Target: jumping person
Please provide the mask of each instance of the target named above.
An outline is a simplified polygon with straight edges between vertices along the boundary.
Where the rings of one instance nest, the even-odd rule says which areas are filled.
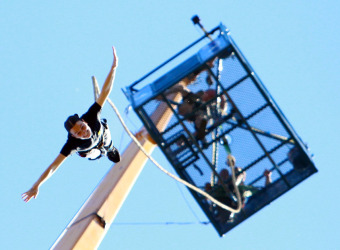
[[[116,163],[120,161],[120,155],[117,149],[113,145],[109,129],[105,119],[101,120],[100,115],[102,108],[107,100],[112,88],[115,76],[116,69],[118,65],[118,60],[114,46],[113,48],[113,63],[110,71],[105,81],[100,94],[95,103],[91,106],[87,112],[80,117],[76,114],[68,117],[64,124],[65,127],[68,132],[68,139],[57,157],[28,191],[22,194],[22,199],[27,203],[32,197],[36,198],[39,192],[39,188],[47,179],[51,177],[54,173],[65,160],[69,156],[75,152],[76,152],[81,156],[93,160],[100,158],[102,156],[107,156],[109,160]]]

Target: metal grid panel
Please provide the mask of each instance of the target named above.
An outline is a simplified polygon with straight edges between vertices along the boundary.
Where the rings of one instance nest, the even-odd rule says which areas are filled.
[[[222,178],[217,174],[223,169],[228,168],[225,162],[227,153],[220,141],[224,137],[228,139],[232,153],[236,157],[237,165],[246,175],[243,185],[256,187],[257,191],[245,200],[245,205],[242,212],[233,217],[228,213],[222,212],[217,208],[197,194],[193,194],[210,219],[221,236],[229,230],[316,171],[308,156],[306,156],[304,151],[299,150],[296,157],[304,165],[309,166],[309,170],[304,174],[300,171],[295,170],[297,164],[289,156],[293,149],[299,149],[297,142],[298,138],[282,123],[282,118],[275,112],[275,108],[269,98],[259,86],[261,84],[253,76],[250,69],[234,53],[232,55],[222,59],[216,58],[213,63],[209,62],[205,69],[193,77],[191,73],[181,80],[186,83],[189,77],[193,80],[186,87],[193,93],[200,91],[214,90],[218,94],[209,100],[200,100],[198,107],[194,108],[190,114],[181,115],[178,108],[181,104],[173,105],[166,95],[166,91],[160,96],[150,100],[143,105],[137,108],[137,112],[148,129],[180,176],[195,185],[203,189],[209,183],[214,186]],[[173,111],[173,116],[164,131],[159,131],[149,118],[160,102],[167,103]],[[203,112],[208,118],[205,140],[198,140],[196,136],[195,119]],[[264,173],[267,169],[272,172],[272,183],[266,186]],[[225,107],[221,108],[221,99]]]

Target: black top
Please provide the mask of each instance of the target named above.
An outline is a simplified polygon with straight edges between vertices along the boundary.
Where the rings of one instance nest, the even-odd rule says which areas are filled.
[[[69,132],[67,141],[61,150],[61,154],[67,157],[75,152],[83,152],[88,151],[97,146],[102,140],[103,134],[103,130],[102,125],[100,121],[100,115],[102,108],[99,104],[95,102],[89,109],[86,113],[81,116],[80,119],[83,119],[89,126],[92,132],[92,136],[88,139],[83,139],[85,140],[74,138]]]

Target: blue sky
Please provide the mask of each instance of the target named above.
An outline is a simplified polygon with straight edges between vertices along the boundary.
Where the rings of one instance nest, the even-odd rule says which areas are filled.
[[[281,249],[340,249],[340,242],[338,230],[340,202],[338,181],[340,176],[338,164],[340,135],[338,126],[339,122],[340,88],[338,73],[340,64],[339,40],[340,4],[337,0],[319,1],[233,1],[229,0],[189,1],[61,1],[53,2],[37,1],[0,1],[0,62],[1,84],[0,112],[1,140],[0,186],[2,190],[0,240],[0,249],[49,249],[111,166],[107,158],[93,163],[73,155],[64,163],[53,177],[42,186],[38,198],[25,205],[20,196],[32,185],[58,154],[66,139],[63,123],[68,114],[85,112],[93,100],[91,76],[95,74],[101,87],[112,62],[111,46],[115,45],[119,59],[119,65],[113,92],[110,97],[123,114],[128,103],[121,90],[201,36],[201,31],[192,25],[190,18],[197,13],[208,30],[223,22],[231,31],[231,35],[301,138],[309,145],[319,172],[305,181],[220,238],[212,226],[198,224],[207,219],[184,186],[177,184],[150,163],[146,165],[106,236],[99,249]],[[106,104],[102,114],[109,120],[115,143],[122,151],[130,141],[112,110]],[[131,130],[136,131],[141,125],[131,110],[127,118]],[[174,170],[157,149],[153,155],[167,170]],[[193,222],[189,225],[149,225],[155,222]]]

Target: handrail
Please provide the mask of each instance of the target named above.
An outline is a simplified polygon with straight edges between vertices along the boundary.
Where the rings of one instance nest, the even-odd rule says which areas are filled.
[[[154,69],[132,84],[129,87],[131,91],[134,90],[133,87],[142,81],[155,72],[173,60],[177,57],[182,54],[189,49],[198,43],[209,35],[214,33],[221,28],[218,26],[211,30],[208,34],[203,36],[179,52],[163,63]]]

